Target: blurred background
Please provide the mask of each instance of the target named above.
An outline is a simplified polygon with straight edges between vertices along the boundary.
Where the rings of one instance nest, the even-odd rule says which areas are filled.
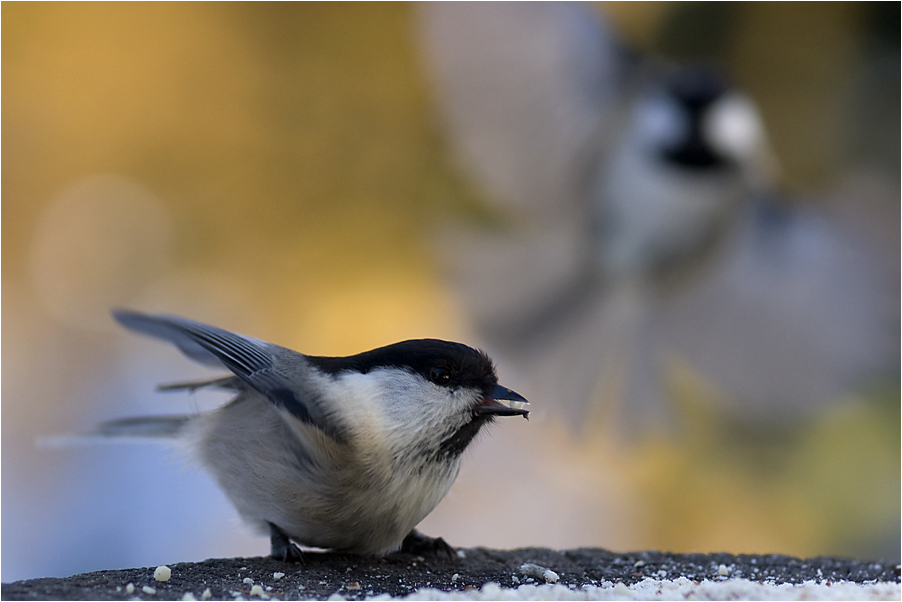
[[[268,553],[269,541],[249,534],[209,477],[165,449],[145,444],[39,446],[41,437],[86,431],[102,420],[141,414],[203,411],[226,400],[214,394],[157,394],[155,384],[207,375],[170,347],[123,332],[109,318],[110,307],[176,313],[313,354],[345,355],[408,338],[439,337],[492,347],[448,273],[437,233],[449,219],[493,219],[493,201],[462,167],[438,101],[426,27],[416,4],[216,3],[188,4],[13,4],[3,5],[2,306],[2,581],[96,570]],[[516,364],[497,357],[500,379],[534,401],[531,421],[503,421],[466,454],[457,484],[420,529],[458,546],[599,546],[615,550],[723,551],[900,558],[900,466],[899,313],[884,325],[892,344],[884,365],[799,411],[771,420],[739,411],[696,370],[673,369],[667,378],[671,429],[640,429],[627,440],[600,431],[577,431],[554,398],[536,397]],[[780,166],[779,186],[795,206],[826,210],[868,242],[880,291],[899,309],[899,5],[895,3],[830,3],[676,4],[653,2],[591,5],[636,51],[680,59],[703,52],[729,69],[735,82],[757,102]]]

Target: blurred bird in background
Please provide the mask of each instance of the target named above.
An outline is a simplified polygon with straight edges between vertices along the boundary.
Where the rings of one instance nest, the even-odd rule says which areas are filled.
[[[440,253],[450,279],[477,330],[491,350],[518,369],[525,395],[545,400],[569,424],[624,440],[674,424],[674,374],[689,374],[708,388],[741,420],[774,425],[799,418],[871,382],[898,362],[898,260],[828,209],[796,203],[781,196],[777,163],[759,109],[710,61],[683,63],[638,55],[627,50],[599,8],[587,3],[513,3],[429,3],[421,8],[420,33],[438,107],[453,151],[467,174],[489,200],[488,215],[443,228]]]

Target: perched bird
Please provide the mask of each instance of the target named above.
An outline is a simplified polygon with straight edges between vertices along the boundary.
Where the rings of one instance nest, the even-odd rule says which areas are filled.
[[[271,536],[272,556],[286,560],[299,560],[300,550],[292,543],[365,555],[382,555],[400,549],[408,551],[452,551],[443,540],[427,538],[413,529],[446,495],[458,473],[461,454],[483,427],[499,416],[529,416],[527,400],[498,383],[493,363],[485,354],[462,344],[432,339],[408,340],[347,357],[313,357],[267,342],[174,316],[115,311],[114,316],[124,327],[171,342],[192,360],[229,369],[232,375],[206,381],[169,385],[166,389],[226,388],[238,394],[231,402],[213,412],[191,416],[162,416],[120,419],[102,424],[96,434],[105,436],[177,438],[212,475],[246,522]]]
[[[490,203],[489,219],[445,225],[436,239],[449,280],[489,350],[519,372],[516,387],[527,395],[553,399],[560,416],[585,429],[606,422],[619,434],[625,425],[673,424],[665,381],[671,366],[690,366],[745,415],[780,419],[845,393],[890,363],[899,295],[873,248],[825,212],[795,209],[777,196],[777,167],[757,105],[709,64],[675,65],[636,56],[622,45],[598,8],[587,3],[510,3],[430,3],[420,7],[420,39],[439,114],[456,159]]]

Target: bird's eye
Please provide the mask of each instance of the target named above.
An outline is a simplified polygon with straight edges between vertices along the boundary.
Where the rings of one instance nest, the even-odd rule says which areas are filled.
[[[449,370],[445,368],[441,367],[433,367],[431,369],[429,377],[432,382],[438,385],[446,385],[450,382],[451,374]]]

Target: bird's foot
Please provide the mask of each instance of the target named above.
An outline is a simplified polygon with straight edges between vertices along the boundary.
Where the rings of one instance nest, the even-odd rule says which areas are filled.
[[[434,538],[423,535],[414,529],[403,540],[399,551],[402,553],[423,556],[429,556],[438,557],[443,556],[450,560],[456,559],[457,555],[454,549],[441,537]]]
[[[270,557],[284,562],[303,563],[303,554],[295,544],[291,542],[287,534],[274,524],[268,521],[270,530],[271,544],[271,552]]]

